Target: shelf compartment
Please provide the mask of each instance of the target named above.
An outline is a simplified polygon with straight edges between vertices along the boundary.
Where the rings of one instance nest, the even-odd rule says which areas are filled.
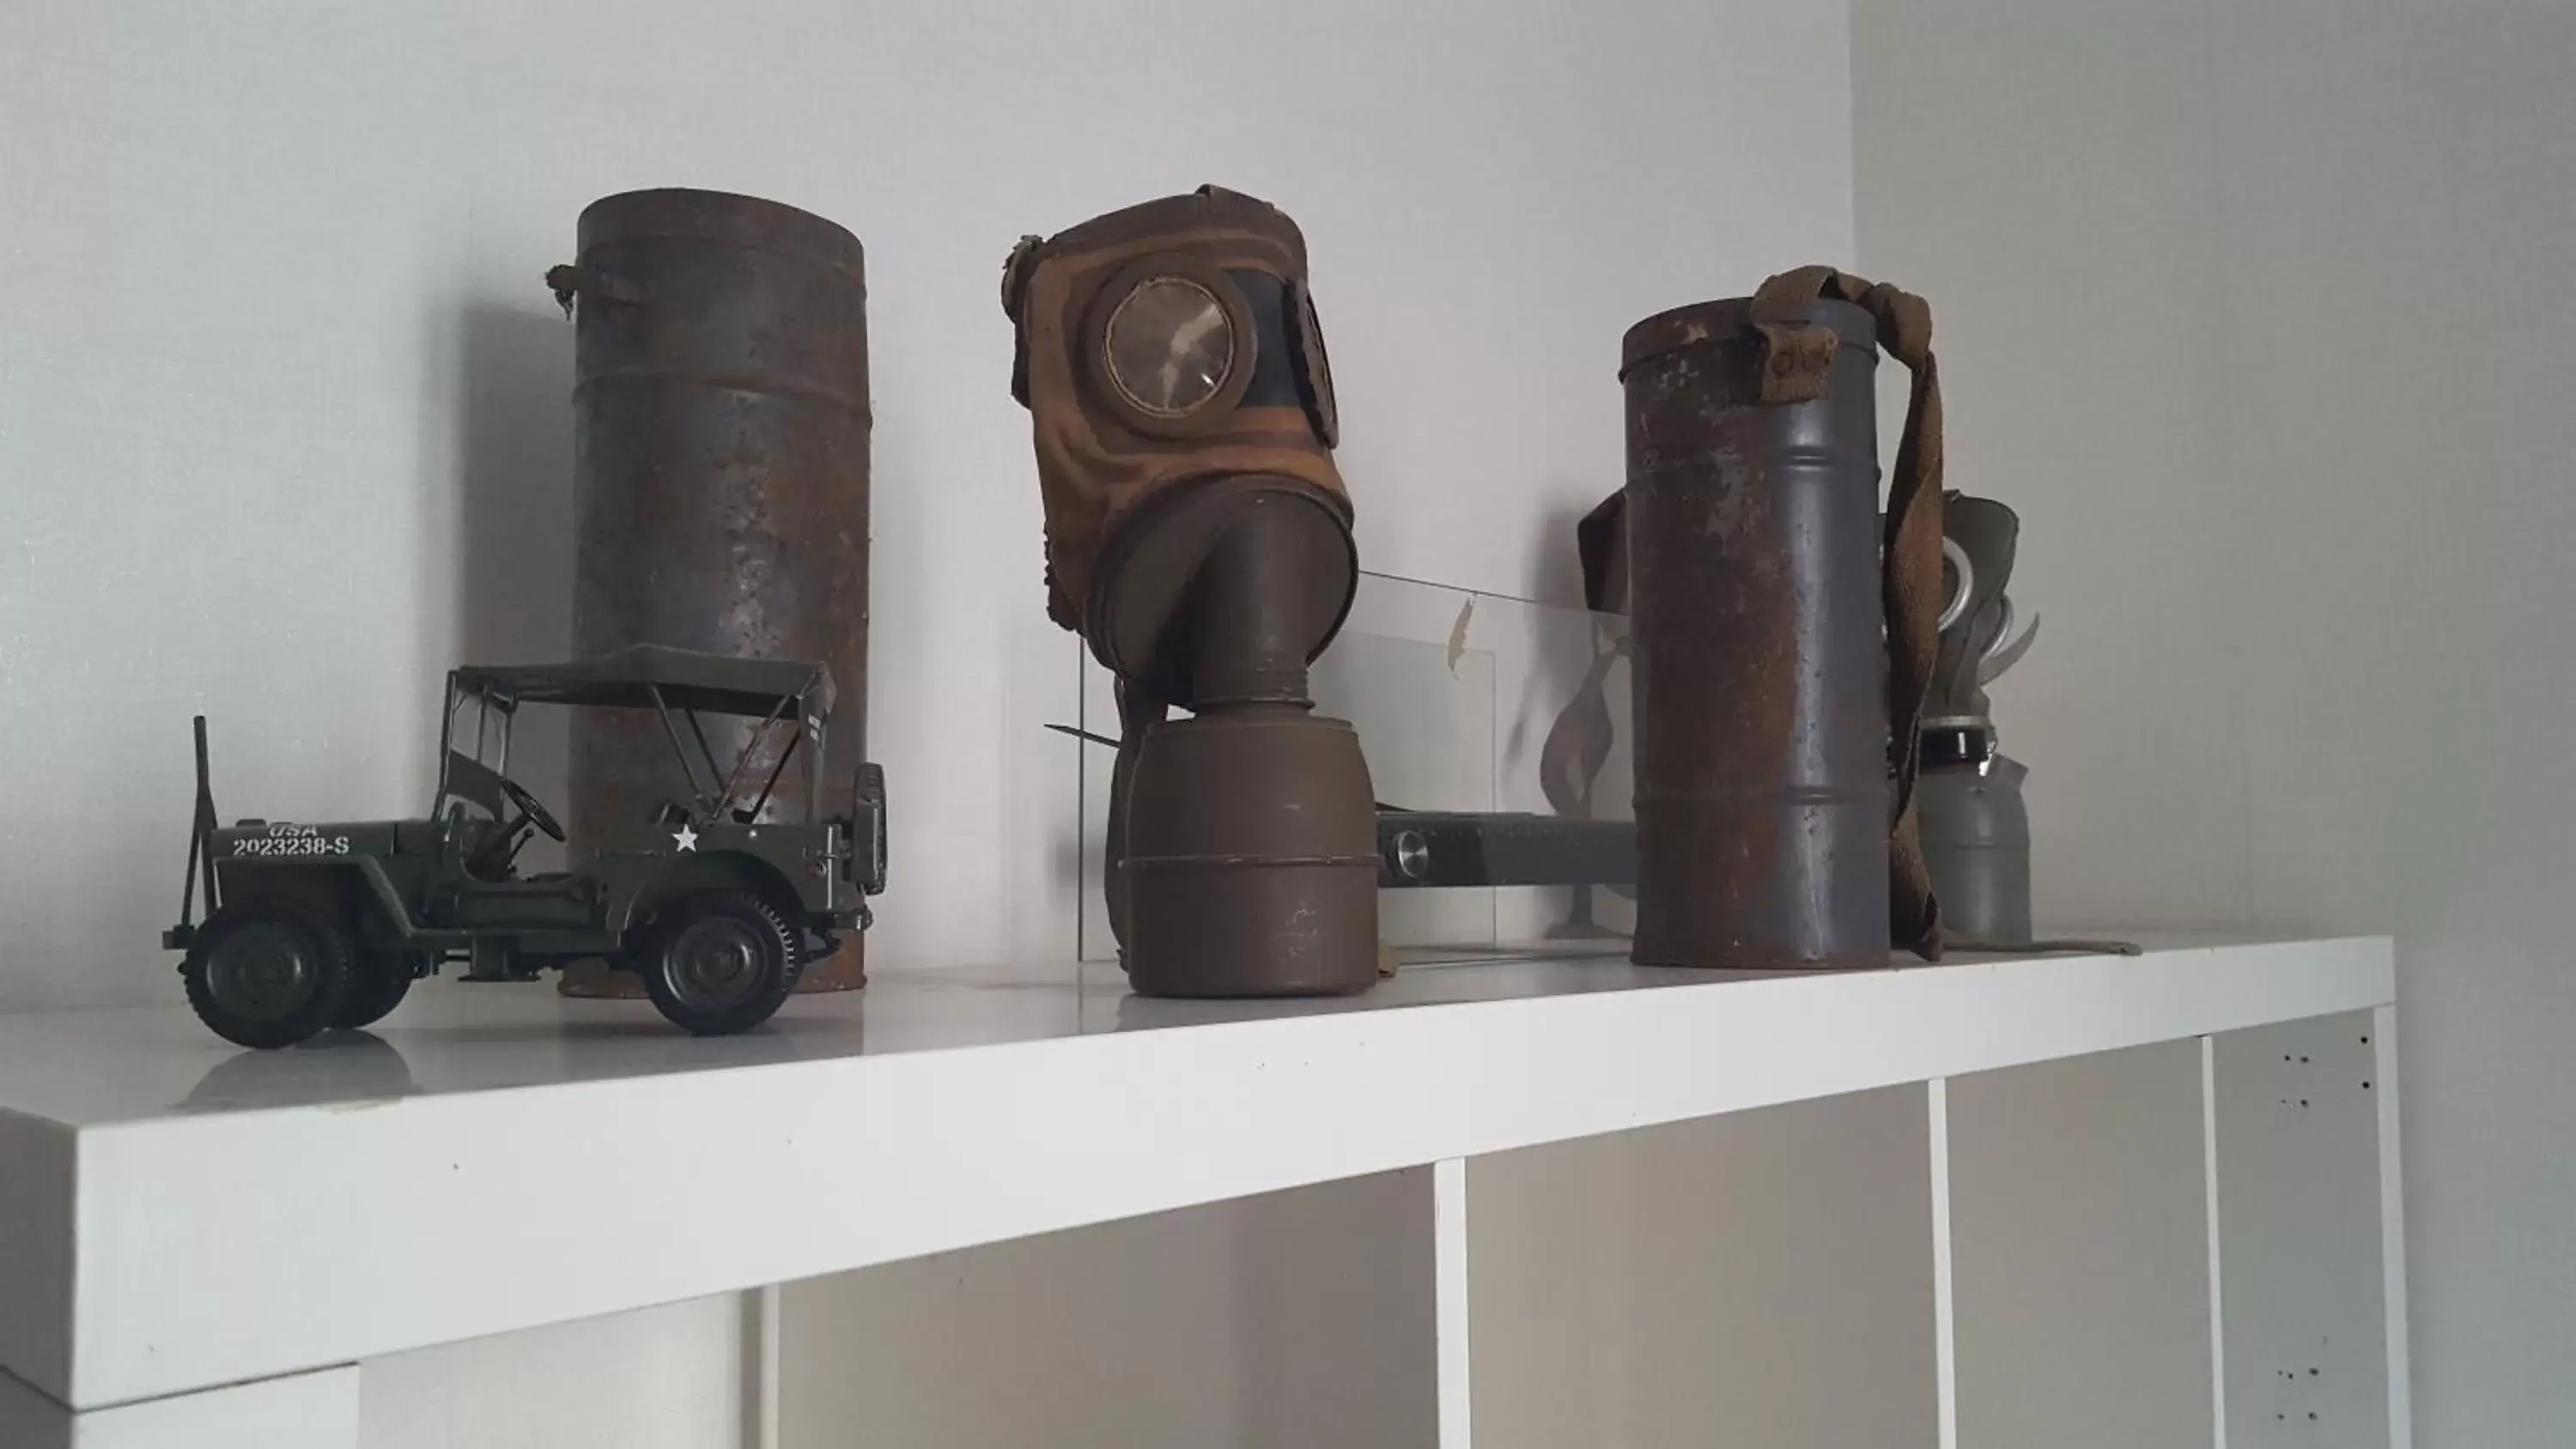
[[[2214,1432],[2210,1280],[2200,1042],[2187,1040],[1951,1078],[1944,1085],[1958,1444],[1987,1449],[2048,1449],[2067,1444],[2169,1448],[2212,1444]]]
[[[1422,1449],[1434,1440],[1434,1293],[1430,1168],[1417,1168],[1134,1218],[790,1284],[781,1290],[780,1446],[809,1449],[860,1443],[891,1449],[1195,1449],[1220,1444],[1256,1449]]]
[[[2351,1012],[2220,1034],[2211,1041],[2210,1075],[2217,1170],[2216,1210],[2228,1449],[2326,1449],[2405,1442],[2403,1416],[2392,1417],[2392,1342],[2403,1345],[2402,1306],[2393,1325],[2387,1288],[2394,1253],[2383,1219],[2382,1107],[2391,1084],[2384,1080],[2382,1013]]]
[[[1646,1446],[1737,1441],[1784,1449],[1933,1443],[1936,1406],[1934,1241],[1924,1088],[1907,1085],[1475,1158],[1468,1163],[1467,1229],[1473,1439],[1477,1449]]]

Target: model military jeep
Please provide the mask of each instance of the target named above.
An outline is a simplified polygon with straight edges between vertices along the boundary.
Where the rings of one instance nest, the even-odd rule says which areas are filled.
[[[247,819],[218,828],[210,795],[204,718],[196,720],[197,804],[181,923],[163,934],[165,947],[187,952],[181,970],[192,1007],[217,1034],[248,1047],[285,1047],[325,1029],[363,1027],[394,1009],[415,980],[457,962],[469,981],[534,981],[542,969],[595,958],[637,975],[665,1017],[693,1034],[735,1034],[768,1019],[794,987],[807,960],[872,919],[864,898],[883,889],[886,849],[882,776],[874,764],[858,768],[843,813],[824,814],[822,740],[835,689],[823,665],[713,655],[646,645],[564,665],[457,668],[449,673],[437,785],[428,819],[312,825]],[[534,832],[562,841],[566,831],[534,794],[508,774],[509,734],[519,707],[532,703],[647,710],[659,716],[689,791],[643,818],[603,823],[595,848],[564,872],[522,874],[517,859]],[[800,745],[809,752],[801,820],[770,819],[773,793]],[[721,764],[701,718],[709,714],[753,721],[730,767]],[[208,909],[202,923],[188,920],[201,885]],[[472,745],[459,730],[470,703]]]

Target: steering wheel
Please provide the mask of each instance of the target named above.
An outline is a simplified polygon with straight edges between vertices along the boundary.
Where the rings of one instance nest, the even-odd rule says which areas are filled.
[[[566,831],[537,798],[519,783],[504,776],[499,779],[499,788],[510,803],[521,811],[527,823],[532,823],[545,834],[557,842],[567,841]]]

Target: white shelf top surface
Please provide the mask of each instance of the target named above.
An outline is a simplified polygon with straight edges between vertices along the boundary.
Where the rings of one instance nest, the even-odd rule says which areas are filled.
[[[278,1108],[357,1108],[409,1097],[533,1088],[1107,1036],[1131,1032],[1389,1011],[1403,1008],[1762,979],[1765,973],[1638,968],[1621,957],[1530,959],[1526,953],[1499,953],[1496,961],[1407,969],[1361,997],[1196,1002],[1134,996],[1115,964],[982,965],[934,971],[873,970],[865,991],[795,997],[768,1025],[737,1038],[691,1038],[665,1022],[647,1000],[567,1000],[546,982],[468,985],[443,977],[421,982],[391,1018],[366,1031],[326,1034],[294,1049],[251,1052],[214,1037],[178,999],[164,1006],[0,1015],[0,1110],[76,1128]]]
[[[1978,956],[1874,971],[1769,975],[1642,969],[1616,959],[1525,959],[1410,969],[1359,999],[1191,1003],[1131,997],[1111,965],[879,971],[861,994],[801,998],[746,1037],[697,1041],[674,1032],[643,1002],[567,1002],[547,987],[425,982],[385,1024],[284,1052],[243,1052],[210,1036],[176,1000],[170,1007],[0,1016],[0,1367],[68,1404],[89,1408],[1232,1197],[1578,1136],[2377,1005],[2394,993],[2385,938],[2309,941],[2160,936],[2142,958]]]

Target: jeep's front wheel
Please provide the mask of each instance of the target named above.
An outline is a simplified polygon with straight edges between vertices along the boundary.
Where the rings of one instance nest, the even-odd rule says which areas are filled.
[[[415,978],[423,972],[420,953],[378,949],[362,952],[355,965],[351,987],[332,1023],[335,1028],[353,1030],[372,1025],[393,1011],[406,996]]]
[[[201,927],[181,967],[189,1001],[203,1022],[222,1038],[247,1047],[266,1049],[295,1045],[334,1024],[352,987],[352,954],[346,934],[324,915],[279,902],[249,904],[217,911]]]
[[[695,1035],[724,1035],[743,1032],[770,1018],[791,992],[804,966],[800,936],[778,911],[754,895],[736,892],[710,892],[683,897],[662,908],[656,915],[644,946],[633,961],[655,1005],[668,1020]]]

